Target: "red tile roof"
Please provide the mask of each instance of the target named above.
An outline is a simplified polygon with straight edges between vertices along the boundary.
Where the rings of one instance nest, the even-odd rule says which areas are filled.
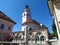
[[[1,11],[0,12],[0,18],[11,22],[15,24],[17,23],[15,22],[6,15]]]

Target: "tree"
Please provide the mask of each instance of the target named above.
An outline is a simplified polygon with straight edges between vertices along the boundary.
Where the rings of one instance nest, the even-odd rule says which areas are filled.
[[[52,29],[54,33],[53,32],[53,37],[57,37],[58,39],[58,36],[56,26],[54,22],[53,20],[53,22]]]

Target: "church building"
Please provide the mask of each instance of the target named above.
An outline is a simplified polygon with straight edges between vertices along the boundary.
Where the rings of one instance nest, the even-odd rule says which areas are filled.
[[[7,41],[8,43],[11,43],[11,45],[13,45],[12,43],[15,43],[15,44],[18,43],[17,45],[19,44],[19,45],[49,45],[49,42],[48,41],[50,40],[48,39],[48,27],[45,26],[45,25],[39,23],[39,22],[37,22],[36,20],[34,20],[31,18],[31,12],[30,12],[30,9],[28,5],[26,5],[22,13],[22,28],[21,28],[21,31],[18,32],[12,32],[12,29],[15,24],[17,24],[11,19],[6,15],[3,12],[0,11],[0,41]],[[12,37],[11,40],[10,37]],[[8,45],[8,44],[5,44]],[[3,45],[4,45],[4,44]],[[9,45],[10,45],[10,44]]]
[[[44,26],[46,25],[41,24],[35,20],[34,21],[31,17],[31,14],[30,9],[28,5],[26,5],[22,13],[22,26],[21,31],[17,32],[12,32],[12,29],[13,27],[16,23],[6,15],[1,11],[0,12],[0,41],[1,43],[0,44],[4,45],[5,45],[6,42],[6,45],[56,45],[60,45],[60,0],[48,0],[48,4],[47,2],[49,10],[53,20],[56,26],[57,31],[58,39],[54,37],[54,39],[49,39],[48,36],[49,38],[48,31],[48,27]],[[3,40],[5,43],[3,44]],[[10,44],[8,44],[8,43],[9,43]]]
[[[48,45],[48,27],[44,26],[46,25],[41,24],[35,20],[34,21],[31,17],[31,14],[30,9],[28,5],[26,5],[22,13],[22,31],[18,32],[14,32],[13,38],[13,42],[20,42],[21,44],[22,45],[41,45],[39,44],[44,45]],[[19,38],[16,38],[17,37]]]

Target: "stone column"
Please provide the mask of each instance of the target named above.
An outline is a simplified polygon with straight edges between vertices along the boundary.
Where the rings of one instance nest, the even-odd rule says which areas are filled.
[[[28,45],[28,26],[26,24],[25,34],[25,38],[24,41],[25,39],[25,44]]]

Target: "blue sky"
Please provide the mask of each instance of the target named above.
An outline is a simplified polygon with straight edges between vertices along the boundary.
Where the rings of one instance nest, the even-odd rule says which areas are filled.
[[[26,4],[26,0],[0,0],[0,11],[4,12],[7,16],[14,20],[17,24],[14,26],[13,31],[13,32],[16,31],[21,31],[21,25],[22,27],[21,23],[22,17],[22,12]],[[38,22],[43,24],[48,27],[50,33],[51,32],[52,34],[52,27],[51,29],[52,23],[52,19],[49,12],[47,2],[47,0],[27,0],[29,6],[31,10],[31,13],[32,19],[39,21]]]

